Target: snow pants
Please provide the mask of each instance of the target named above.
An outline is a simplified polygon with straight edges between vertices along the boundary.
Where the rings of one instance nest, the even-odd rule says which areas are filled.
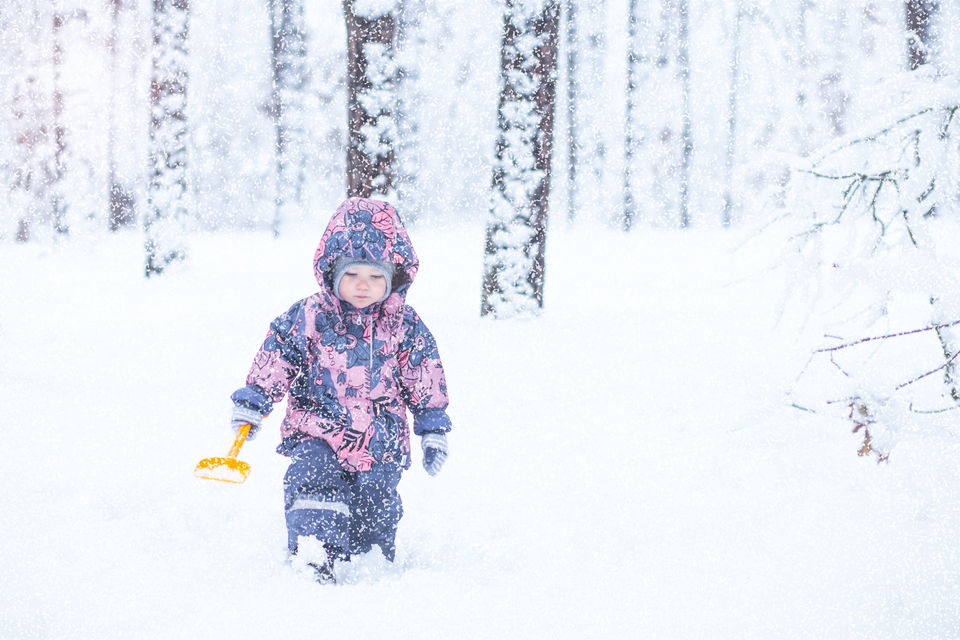
[[[343,470],[330,446],[322,440],[307,438],[287,449],[292,460],[284,479],[285,514],[288,533],[288,546],[291,553],[296,554],[299,536],[315,537],[326,545],[337,547],[345,553],[356,554],[368,552],[376,544],[388,560],[394,560],[396,528],[403,513],[401,500],[397,490],[402,470],[399,466],[390,464],[374,466],[370,471],[350,472]]]

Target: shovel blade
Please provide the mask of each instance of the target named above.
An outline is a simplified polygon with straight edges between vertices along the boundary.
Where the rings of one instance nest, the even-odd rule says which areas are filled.
[[[210,457],[200,461],[194,471],[194,475],[199,478],[239,484],[246,480],[250,470],[250,463],[229,457]]]

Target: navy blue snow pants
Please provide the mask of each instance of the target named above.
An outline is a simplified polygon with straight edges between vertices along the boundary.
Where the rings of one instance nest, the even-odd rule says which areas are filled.
[[[291,553],[296,553],[299,536],[309,536],[317,538],[328,546],[337,547],[345,553],[357,554],[369,551],[377,544],[388,561],[394,560],[396,529],[403,512],[401,500],[397,490],[402,470],[399,466],[390,464],[376,465],[369,471],[349,472],[343,470],[330,446],[322,440],[309,438],[285,448],[293,459],[284,477],[285,514],[288,532],[288,545]]]

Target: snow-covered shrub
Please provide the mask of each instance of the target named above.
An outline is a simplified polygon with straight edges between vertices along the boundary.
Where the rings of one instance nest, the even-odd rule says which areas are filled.
[[[794,326],[810,354],[790,394],[796,406],[830,412],[851,422],[854,432],[864,438],[859,453],[885,459],[906,434],[944,427],[959,419],[960,283],[960,87],[959,79],[915,72],[894,78],[876,89],[878,118],[861,126],[858,132],[834,143],[793,170],[786,201],[786,215],[774,226],[788,236],[782,266],[788,279],[785,311],[791,319],[801,312],[803,320]]]

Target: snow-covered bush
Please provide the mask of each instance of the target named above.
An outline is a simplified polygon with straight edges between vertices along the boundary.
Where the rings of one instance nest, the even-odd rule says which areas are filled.
[[[960,337],[960,80],[916,72],[892,78],[876,90],[878,118],[861,126],[858,132],[834,143],[794,169],[787,194],[786,213],[774,227],[787,236],[782,265],[788,280],[784,309],[789,319],[803,318],[793,325],[809,355],[790,394],[796,406],[833,413],[851,422],[854,432],[864,438],[859,453],[885,459],[907,433],[925,433],[928,428],[947,427],[960,417],[960,392],[958,388]]]

